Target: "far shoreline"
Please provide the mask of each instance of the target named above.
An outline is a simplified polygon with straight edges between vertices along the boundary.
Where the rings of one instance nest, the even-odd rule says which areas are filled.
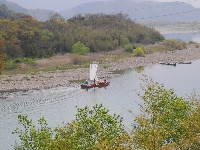
[[[80,68],[76,69],[68,69],[63,71],[47,72],[40,72],[34,75],[28,74],[18,74],[10,76],[8,75],[0,75],[0,92],[18,91],[44,89],[56,87],[61,86],[68,86],[72,85],[71,81],[79,81],[81,85],[85,80],[89,78],[89,68]],[[132,57],[115,61],[106,61],[102,63],[98,64],[99,65],[97,75],[100,79],[105,78],[109,79],[111,77],[119,75],[111,73],[118,70],[123,70],[125,69],[151,65],[156,64],[160,62],[166,62],[175,63],[189,61],[194,61],[200,59],[200,46],[196,46],[196,44],[188,44],[187,48],[182,50],[171,51],[165,52],[159,52],[151,54],[148,54],[144,57]],[[105,66],[109,66],[106,69]]]
[[[196,30],[187,30],[179,29],[175,28],[177,29],[169,28],[161,28],[157,27],[159,28],[154,27],[155,29],[156,30],[162,34],[166,34],[177,33],[200,33],[200,30],[194,29]]]

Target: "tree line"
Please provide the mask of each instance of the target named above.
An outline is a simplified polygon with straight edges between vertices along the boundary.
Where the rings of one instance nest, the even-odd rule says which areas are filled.
[[[55,54],[71,53],[73,45],[80,42],[90,49],[90,52],[110,51],[120,47],[124,38],[127,38],[132,45],[137,44],[148,44],[163,40],[163,36],[156,30],[136,23],[130,19],[127,15],[119,13],[119,14],[108,15],[104,14],[94,14],[78,15],[71,18],[66,21],[57,13],[55,13],[50,16],[48,20],[44,22],[39,21],[28,15],[22,14],[18,14],[18,19],[0,19],[0,40],[3,41],[2,44],[4,59],[7,60],[24,57],[33,58],[37,58],[50,57]]]

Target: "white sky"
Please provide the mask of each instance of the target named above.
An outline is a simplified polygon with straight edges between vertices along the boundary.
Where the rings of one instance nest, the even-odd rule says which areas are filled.
[[[102,1],[106,2],[111,1],[113,0],[6,0],[8,1],[16,3],[25,8],[30,9],[36,9],[36,8],[52,10],[57,11],[61,11],[72,7],[77,6],[84,3],[98,1]],[[200,0],[155,0],[153,1],[168,2],[176,1],[183,2],[191,4],[195,7],[200,8]],[[133,1],[135,0],[131,0]]]

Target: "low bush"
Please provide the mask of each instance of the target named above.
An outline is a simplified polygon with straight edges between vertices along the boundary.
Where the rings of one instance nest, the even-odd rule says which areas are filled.
[[[17,59],[6,61],[6,62],[3,68],[6,70],[10,70],[15,69],[20,67],[20,63],[22,63],[30,65],[36,65],[35,60],[36,59],[28,58],[17,58]]]
[[[191,40],[187,43],[192,44],[196,44],[198,42],[196,42],[192,40]]]
[[[132,44],[128,44],[124,46],[124,50],[127,52],[132,52],[133,51],[133,47]]]
[[[137,47],[137,48],[133,50],[134,56],[139,57],[144,57],[145,56],[145,52],[141,47]]]
[[[20,60],[18,61],[21,62],[25,64],[34,65],[36,65],[35,60],[36,59],[28,58],[20,58],[16,60]]]
[[[157,52],[169,51],[180,50],[185,49],[187,45],[185,44],[187,43],[179,40],[164,40],[163,42],[152,45],[146,47],[146,54],[151,54]]]
[[[3,67],[5,70],[10,70],[15,69],[19,67],[19,64],[17,63],[13,60],[9,61],[7,61]]]
[[[164,40],[162,44],[162,45],[168,49],[170,51],[177,50],[181,50],[185,48],[186,48],[186,43],[182,41],[178,40],[179,41],[175,40]]]

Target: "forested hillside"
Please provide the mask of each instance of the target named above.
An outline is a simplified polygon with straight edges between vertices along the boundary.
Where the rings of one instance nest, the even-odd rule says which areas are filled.
[[[54,54],[63,53],[70,53],[74,44],[80,41],[82,43],[86,46],[90,48],[90,52],[110,51],[120,47],[122,42],[123,38],[127,38],[133,45],[137,43],[147,44],[162,40],[164,39],[161,34],[152,28],[147,27],[136,23],[129,18],[125,15],[121,14],[110,15],[100,14],[90,14],[83,16],[79,15],[72,18],[66,21],[58,14],[56,13],[51,16],[49,20],[42,22],[36,20],[30,16],[21,14],[20,19],[16,20],[12,19],[6,19],[0,20],[0,31],[1,35],[0,38],[3,42],[3,52],[5,59],[10,59],[22,57],[36,58],[49,57]]]

